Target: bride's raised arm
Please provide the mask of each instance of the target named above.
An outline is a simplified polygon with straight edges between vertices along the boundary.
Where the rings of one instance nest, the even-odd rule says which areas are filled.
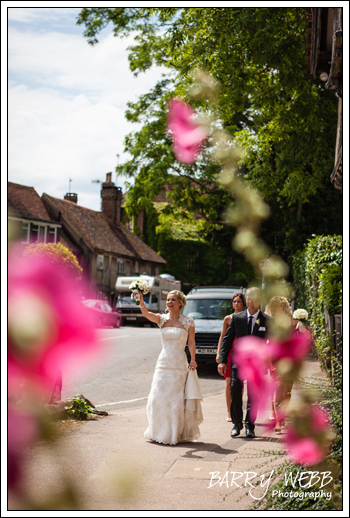
[[[140,308],[143,315],[145,317],[152,322],[158,324],[160,323],[160,316],[161,315],[150,312],[149,312],[144,301],[143,296],[141,292],[139,292],[140,296]]]

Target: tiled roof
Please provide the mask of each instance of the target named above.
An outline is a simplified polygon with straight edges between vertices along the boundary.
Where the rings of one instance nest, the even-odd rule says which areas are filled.
[[[159,263],[166,263],[166,261],[157,254],[137,237],[132,234],[125,226],[121,224],[114,229],[109,223],[104,213],[85,208],[69,201],[55,198],[44,193],[42,197],[43,201],[53,208],[56,212],[61,211],[61,220],[63,224],[65,219],[79,233],[86,244],[92,249],[128,257],[134,259],[139,259]]]
[[[49,222],[51,219],[42,200],[33,187],[30,187],[14,183],[8,182],[8,215],[33,220]]]

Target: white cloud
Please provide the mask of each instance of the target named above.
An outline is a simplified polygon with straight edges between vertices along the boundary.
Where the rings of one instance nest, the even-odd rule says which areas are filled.
[[[73,179],[71,190],[78,193],[79,204],[96,210],[100,209],[99,186],[90,182],[94,179],[104,180],[106,172],[113,171],[117,163],[116,153],[120,155],[120,164],[128,158],[123,153],[123,143],[125,135],[138,128],[126,121],[124,115],[127,101],[135,101],[140,94],[148,92],[162,74],[158,69],[134,78],[128,67],[126,48],[132,41],[116,39],[110,34],[103,38],[97,46],[91,48],[82,36],[51,32],[22,31],[11,28],[9,32],[9,78],[8,101],[9,111],[8,134],[9,149],[8,158],[9,181],[33,186],[41,196],[42,192],[62,198],[69,187],[69,178]]]
[[[36,21],[44,22],[51,21],[57,21],[57,19],[70,18],[75,15],[75,16],[80,12],[81,8],[67,8],[59,7],[55,8],[53,7],[49,8],[31,7],[33,8],[10,7],[8,10],[8,20],[18,22],[30,24]]]

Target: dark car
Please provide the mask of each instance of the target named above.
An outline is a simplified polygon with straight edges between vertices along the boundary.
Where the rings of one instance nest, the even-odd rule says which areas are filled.
[[[81,300],[82,302],[88,309],[91,315],[95,322],[97,327],[110,326],[117,328],[119,328],[121,324],[121,317],[119,313],[113,310],[109,303],[105,301],[92,299]]]

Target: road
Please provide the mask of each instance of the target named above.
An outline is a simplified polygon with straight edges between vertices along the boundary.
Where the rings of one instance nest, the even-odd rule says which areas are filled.
[[[105,410],[111,413],[125,409],[138,408],[146,405],[155,367],[161,348],[160,332],[158,328],[125,326],[118,329],[106,328],[97,330],[100,343],[101,352],[92,366],[75,374],[74,380],[67,380],[63,371],[63,377],[62,400],[78,394],[82,394],[101,410]],[[224,391],[225,381],[217,372],[216,365],[210,364],[199,365],[198,370],[203,396],[215,394]]]

